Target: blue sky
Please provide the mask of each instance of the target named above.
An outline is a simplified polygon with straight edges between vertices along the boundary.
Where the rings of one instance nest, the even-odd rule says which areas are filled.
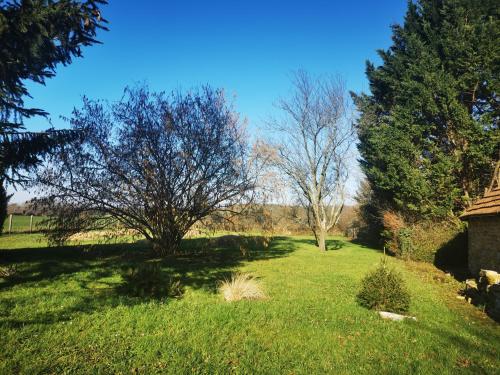
[[[114,100],[119,99],[125,86],[144,81],[155,90],[187,89],[203,84],[224,88],[228,94],[235,95],[235,107],[240,114],[248,119],[250,132],[258,132],[263,121],[273,113],[276,99],[287,94],[291,72],[301,68],[316,74],[338,74],[344,77],[349,91],[368,91],[368,86],[364,73],[366,58],[377,62],[376,50],[390,46],[391,24],[402,22],[406,6],[406,0],[373,1],[367,0],[331,1],[195,1],[191,0],[151,1],[110,0],[110,4],[102,9],[103,16],[109,20],[110,31],[100,33],[97,38],[104,43],[84,49],[84,57],[77,59],[69,66],[57,68],[56,77],[47,81],[47,85],[27,84],[34,99],[26,101],[28,105],[42,108],[50,113],[51,123],[58,128],[66,126],[59,116],[69,116],[73,107],[80,105],[82,96]],[[48,128],[48,121],[38,118],[26,122],[28,129],[35,131]],[[16,193],[13,201],[25,200],[25,193]]]

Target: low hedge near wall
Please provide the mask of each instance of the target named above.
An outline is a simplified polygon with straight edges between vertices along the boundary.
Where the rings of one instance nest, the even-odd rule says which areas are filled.
[[[429,262],[441,267],[450,266],[462,266],[467,264],[467,229],[466,224],[458,221],[430,222],[425,222],[406,226],[403,221],[398,221],[393,218],[390,220],[385,220],[386,226],[384,233],[385,241],[385,245],[388,251],[397,256],[402,258],[411,260]]]

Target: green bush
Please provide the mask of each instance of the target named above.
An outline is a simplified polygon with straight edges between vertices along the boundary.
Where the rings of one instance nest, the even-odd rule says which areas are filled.
[[[146,297],[161,298],[172,297],[177,298],[182,296],[183,290],[180,281],[165,276],[163,271],[162,271],[159,263],[146,263],[136,266],[127,268],[122,271],[122,275],[123,282],[120,287],[120,291],[128,295],[136,297]]]
[[[433,263],[439,266],[453,265],[457,265],[467,266],[467,242],[466,227],[464,223],[454,222],[444,222],[442,223],[424,223],[414,227],[411,234],[413,247],[412,259],[426,262]]]
[[[405,226],[387,229],[382,232],[386,246],[390,253],[407,260],[412,260],[433,263],[440,267],[453,266],[467,266],[467,242],[466,227],[464,223],[456,220],[448,220],[441,222],[434,222],[430,221],[426,222],[415,223],[409,226]]]
[[[362,306],[380,311],[386,311],[398,313],[403,313],[409,311],[410,301],[410,296],[402,277],[398,272],[388,266],[385,257],[384,257],[379,266],[365,277],[362,282],[362,287],[357,297],[359,302]]]

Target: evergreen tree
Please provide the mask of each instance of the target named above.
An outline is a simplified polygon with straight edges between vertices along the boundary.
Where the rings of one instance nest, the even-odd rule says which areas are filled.
[[[380,67],[368,62],[366,72],[370,85],[370,94],[352,94],[360,114],[357,124],[362,167],[374,191],[378,206],[396,209],[412,220],[417,220],[457,215],[471,200],[479,195],[490,177],[491,169],[500,152],[499,108],[500,38],[499,8],[497,0],[420,0],[409,2],[404,24],[393,26],[393,45],[386,51],[378,51],[382,61]]]
[[[56,1],[46,0],[0,0],[0,224],[5,220],[8,198],[5,188],[5,183],[21,183],[25,180],[22,172],[34,167],[39,163],[41,157],[66,141],[75,137],[75,133],[67,131],[50,131],[42,133],[25,132],[22,119],[37,116],[48,116],[46,111],[36,108],[27,108],[24,104],[24,98],[30,96],[26,86],[26,81],[33,81],[44,85],[46,79],[55,75],[55,69],[58,64],[66,65],[71,63],[73,57],[82,55],[81,47],[99,43],[95,38],[98,29],[106,29],[104,25],[106,21],[102,18],[99,7],[106,4],[106,0],[89,0],[85,1],[63,0]]]

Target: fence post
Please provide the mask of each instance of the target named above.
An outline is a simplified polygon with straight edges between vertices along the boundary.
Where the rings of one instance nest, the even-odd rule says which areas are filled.
[[[10,235],[12,228],[12,216],[14,215],[10,214],[9,219],[9,225],[8,232]]]
[[[33,215],[31,215],[30,218],[30,233],[32,233],[32,229],[33,219]]]

